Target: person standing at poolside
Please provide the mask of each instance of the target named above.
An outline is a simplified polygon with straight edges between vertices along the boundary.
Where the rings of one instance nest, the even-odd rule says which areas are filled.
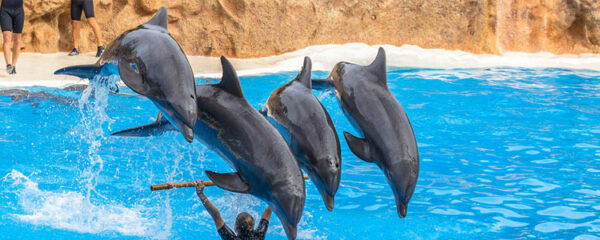
[[[7,72],[10,74],[16,74],[16,65],[20,51],[20,41],[24,23],[24,17],[23,0],[1,0],[0,11],[0,21],[3,37],[3,49],[5,61],[7,65]],[[11,49],[11,39],[12,41],[12,52]]]
[[[97,43],[98,48],[97,49],[96,57],[100,57],[104,50],[104,46],[102,44],[102,40],[100,30],[95,20],[94,11],[94,5],[93,0],[71,0],[71,9],[72,29],[74,49],[69,53],[69,56],[74,56],[79,54],[79,50],[80,24],[82,12],[84,13],[89,23],[93,30],[96,37]]]
[[[203,193],[204,185],[203,181],[197,180],[196,183],[196,192],[202,203],[213,219],[220,236],[223,240],[261,240],[265,238],[272,212],[269,206],[265,210],[258,225],[257,229],[254,229],[254,218],[247,213],[243,212],[237,216],[235,224],[235,233],[225,224],[219,212]]]

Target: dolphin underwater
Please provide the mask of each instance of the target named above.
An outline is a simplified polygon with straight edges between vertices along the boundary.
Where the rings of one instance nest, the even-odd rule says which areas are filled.
[[[337,63],[327,79],[318,82],[319,86],[332,85],[335,89],[336,95],[345,114],[357,132],[363,136],[358,137],[344,131],[344,136],[351,150],[356,156],[365,161],[375,163],[383,171],[395,197],[398,215],[403,218],[407,213],[407,206],[415,189],[419,170],[419,160],[417,144],[411,124],[405,111],[399,102],[388,88],[387,83],[386,62],[385,51],[380,47],[377,56],[369,66],[362,66],[344,62]]]
[[[57,70],[54,74],[70,75],[93,80],[104,80],[116,77],[121,79],[133,91],[146,97],[154,103],[164,115],[166,119],[180,131],[188,142],[193,142],[193,129],[196,122],[197,114],[195,79],[189,62],[178,43],[172,38],[167,29],[167,11],[163,6],[150,21],[135,28],[124,32],[111,42],[96,64],[72,66]]]
[[[330,212],[334,207],[334,197],[340,184],[341,170],[341,153],[339,139],[333,123],[329,114],[313,93],[311,87],[311,59],[305,56],[303,68],[296,78],[273,91],[261,111],[280,130],[295,154],[300,165],[308,174],[319,191],[326,206]]]
[[[248,103],[243,94],[237,75],[230,62],[226,58],[220,57],[223,70],[222,82],[215,84],[197,85],[196,90],[198,113],[197,122],[194,128],[196,139],[220,155],[236,172],[224,174],[206,171],[206,175],[219,187],[226,190],[239,193],[247,193],[257,197],[268,203],[278,216],[289,239],[295,239],[297,232],[297,225],[301,217],[305,200],[305,185],[300,167],[284,138],[268,120]],[[169,122],[159,118],[155,123],[120,131],[112,134],[118,136],[150,136],[174,129]]]

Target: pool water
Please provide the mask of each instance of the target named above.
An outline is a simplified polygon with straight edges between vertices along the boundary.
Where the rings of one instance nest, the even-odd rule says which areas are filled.
[[[600,239],[600,72],[582,70],[511,68],[441,70],[437,69],[390,68],[388,74],[390,89],[405,108],[413,126],[420,152],[420,176],[405,219],[398,219],[392,193],[377,165],[364,162],[351,153],[342,136],[342,178],[333,213],[327,211],[315,186],[308,181],[306,203],[298,234],[298,239],[402,239],[529,238]],[[135,96],[109,95],[106,88],[72,91],[42,87],[22,88],[31,92],[47,92],[59,97],[45,96],[18,98],[0,95],[0,238],[45,239],[165,238],[172,239],[216,239],[217,235],[213,221],[200,203],[192,188],[155,192],[148,190],[151,184],[207,178],[203,171],[231,172],[231,168],[215,154],[196,141],[189,145],[179,133],[174,132],[148,138],[110,137],[111,132],[152,122],[159,111],[148,99]],[[230,193],[215,187],[207,187],[205,193],[221,211],[226,223],[232,226],[238,213],[245,210],[257,218],[267,205],[248,195]],[[274,89],[294,78],[297,72],[241,78],[242,87],[249,102],[259,109]],[[314,90],[332,117],[340,137],[343,130],[355,133],[343,114],[332,91]],[[279,221],[274,214],[268,233],[268,239],[286,239]],[[314,78],[327,77],[326,72],[314,72]],[[219,82],[213,79],[198,79],[198,83]],[[133,93],[123,85],[120,92]]]

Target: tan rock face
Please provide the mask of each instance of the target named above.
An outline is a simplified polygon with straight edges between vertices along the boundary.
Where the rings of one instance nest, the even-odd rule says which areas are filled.
[[[162,6],[167,7],[169,15],[169,30],[188,55],[248,57],[258,57],[284,53],[311,45],[362,42],[369,44],[416,45],[426,48],[457,49],[477,53],[498,53],[509,51],[569,53],[600,52],[600,1],[594,0],[382,0],[373,1],[353,0],[254,0],[95,0],[95,15],[100,26],[105,44],[124,31],[145,22]],[[41,52],[69,51],[72,47],[69,0],[25,0],[26,21],[23,37],[26,51]],[[89,25],[83,20],[81,35],[81,47],[83,51],[95,51],[95,38]]]

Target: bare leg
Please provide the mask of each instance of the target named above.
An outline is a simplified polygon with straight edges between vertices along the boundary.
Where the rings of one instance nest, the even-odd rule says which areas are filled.
[[[72,23],[72,31],[74,48],[79,48],[80,26],[80,21],[73,20]]]
[[[13,34],[13,39],[12,64],[14,66],[16,66],[17,62],[20,52],[20,48],[21,34]]]
[[[10,65],[11,64],[10,60],[11,56],[11,44],[12,32],[8,31],[4,31],[3,34],[3,49],[6,65]]]
[[[102,38],[99,26],[97,24],[94,17],[90,18],[87,18],[87,19],[95,34],[97,41],[97,46],[102,46]]]

